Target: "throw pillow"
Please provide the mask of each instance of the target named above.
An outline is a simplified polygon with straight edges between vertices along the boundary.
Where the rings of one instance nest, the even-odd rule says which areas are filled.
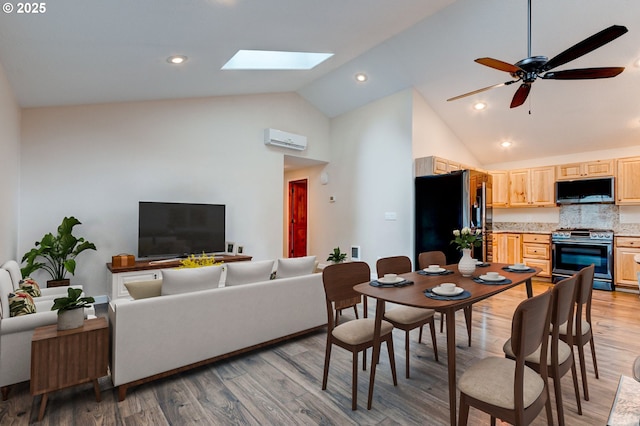
[[[305,256],[307,257],[289,258],[282,258],[278,259],[277,263],[276,278],[287,278],[310,274],[314,273],[316,256]]]
[[[268,260],[266,261],[247,261],[233,262],[226,264],[227,269],[226,286],[231,286],[270,280],[270,278],[274,264],[274,260]]]
[[[124,285],[132,298],[138,300],[136,299],[141,299],[160,296],[162,287],[162,279],[155,279],[157,280],[141,281],[135,281],[124,283]]]
[[[32,297],[27,293],[21,290],[16,290],[15,293],[10,293],[8,297],[9,300],[10,314],[11,317],[15,317],[25,315],[32,314],[36,312],[35,304]]]
[[[27,293],[33,297],[41,297],[41,291],[39,286],[35,280],[30,277],[26,277],[19,282],[19,286],[21,290],[23,290]]]
[[[161,295],[167,295],[176,294],[218,288],[220,279],[222,272],[222,266],[207,266],[209,267],[191,268],[183,268],[162,270],[162,280]]]

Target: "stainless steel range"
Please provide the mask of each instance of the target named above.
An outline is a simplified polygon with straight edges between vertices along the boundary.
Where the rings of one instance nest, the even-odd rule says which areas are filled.
[[[613,230],[584,229],[575,228],[573,229],[558,229],[552,233],[552,278],[554,283],[571,276],[583,268],[592,264],[595,264],[594,288],[604,290],[614,290],[613,271]]]

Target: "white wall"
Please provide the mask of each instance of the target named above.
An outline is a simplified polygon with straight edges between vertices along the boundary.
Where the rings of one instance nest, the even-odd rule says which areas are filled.
[[[98,251],[81,253],[79,267],[71,282],[83,283],[90,294],[104,294],[107,290],[107,271],[105,265],[113,255],[123,252],[137,254],[137,220],[138,200],[217,203],[227,205],[227,239],[243,245],[246,253],[259,260],[281,256],[282,239],[283,173],[283,154],[291,151],[264,146],[263,129],[271,127],[308,136],[309,148],[302,155],[327,162],[329,155],[329,120],[297,94],[277,94],[30,109],[23,110],[22,129],[22,190],[19,253],[25,253],[45,232],[53,232],[64,216],[75,215],[82,223],[74,232],[96,244]]]
[[[19,221],[20,181],[20,110],[14,96],[1,64],[0,67],[0,182],[2,182],[2,208],[0,208],[0,264],[9,259],[14,259],[18,256],[17,247]]]
[[[479,167],[481,166],[476,159],[468,150],[451,130],[432,109],[419,92],[413,90],[413,157],[418,158],[432,156],[437,156],[462,163],[467,165]]]

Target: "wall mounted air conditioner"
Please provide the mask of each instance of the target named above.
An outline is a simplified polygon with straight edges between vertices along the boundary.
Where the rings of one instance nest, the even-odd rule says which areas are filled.
[[[264,134],[264,141],[265,145],[275,146],[297,150],[305,150],[307,146],[307,137],[274,129],[265,129]]]

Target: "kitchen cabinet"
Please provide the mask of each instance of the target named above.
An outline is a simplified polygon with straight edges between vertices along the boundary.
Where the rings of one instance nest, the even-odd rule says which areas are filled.
[[[640,157],[621,158],[617,160],[616,187],[616,205],[640,205]]]
[[[492,207],[509,207],[509,171],[493,171],[489,173],[492,177]]]
[[[542,270],[538,275],[538,277],[551,278],[551,236],[548,234],[522,234],[522,254],[523,262],[528,266],[541,268]]]
[[[418,158],[415,161],[415,176],[423,176],[443,174],[447,174],[460,169],[460,163],[434,156]]]
[[[551,166],[514,170],[509,171],[509,207],[532,207],[555,206],[555,168]]]
[[[608,160],[600,160],[576,163],[566,164],[556,166],[556,180],[569,180],[583,178],[590,178],[610,176],[614,176],[615,171],[613,158]]]
[[[512,264],[522,262],[521,241],[521,234],[517,233],[495,233],[494,235],[496,243],[494,253],[493,251],[494,262]]]
[[[458,170],[464,170],[468,169],[473,170],[478,170],[478,169],[458,162],[435,156],[431,156],[427,157],[423,157],[415,159],[415,175],[416,177],[451,173]]]
[[[629,288],[634,290],[638,290],[638,279],[637,275],[640,270],[640,264],[637,263],[634,258],[636,254],[640,254],[640,237],[615,237],[614,250],[614,257],[615,273],[614,277],[616,287]]]

